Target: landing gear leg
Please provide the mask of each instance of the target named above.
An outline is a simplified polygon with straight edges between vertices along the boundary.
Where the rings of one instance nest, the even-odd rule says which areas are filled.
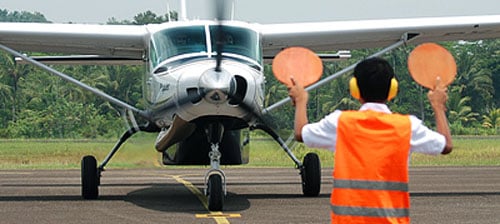
[[[153,132],[157,131],[156,126],[150,125],[146,125],[144,126],[140,126],[137,128],[132,128],[125,132],[118,141],[110,152],[99,166],[97,166],[97,162],[94,156],[89,155],[82,158],[81,165],[81,174],[82,196],[85,199],[98,199],[98,186],[100,185],[100,181],[101,173],[105,170],[104,168],[109,162],[114,155],[120,148],[123,143],[136,133],[140,131]]]
[[[207,196],[208,204],[208,209],[211,211],[222,211],[223,208],[224,198],[227,193],[226,186],[225,176],[224,172],[220,168],[220,162],[221,154],[219,150],[219,144],[222,140],[224,129],[223,125],[219,123],[214,123],[206,126],[205,129],[208,139],[211,145],[211,150],[209,153],[211,168],[205,175],[205,195]]]
[[[318,155],[315,153],[308,153],[304,158],[304,162],[302,163],[298,160],[291,150],[288,147],[284,141],[274,130],[269,127],[261,124],[257,124],[251,128],[256,129],[260,129],[264,131],[270,135],[278,143],[294,162],[296,164],[296,168],[300,170],[302,185],[303,194],[306,196],[318,196],[320,192],[321,178],[321,174],[320,161]]]

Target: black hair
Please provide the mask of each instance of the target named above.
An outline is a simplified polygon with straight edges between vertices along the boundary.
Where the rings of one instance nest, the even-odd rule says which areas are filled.
[[[394,77],[394,73],[393,69],[390,65],[385,59],[375,57],[366,59],[357,64],[354,70],[354,77],[356,77],[358,86],[360,91],[360,95],[362,99],[366,102],[385,102],[387,99],[391,83],[391,79]]]

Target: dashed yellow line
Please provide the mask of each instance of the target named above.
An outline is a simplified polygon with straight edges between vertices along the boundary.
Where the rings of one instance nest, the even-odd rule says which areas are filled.
[[[214,219],[214,221],[218,224],[228,224],[230,223],[228,219],[226,218],[241,218],[241,214],[225,214],[221,212],[213,212],[209,211],[207,198],[205,196],[201,191],[190,182],[183,179],[181,175],[167,175],[182,184],[189,190],[197,197],[204,207],[210,213],[208,214],[196,214],[195,217],[198,218],[207,218]]]
[[[241,218],[241,214],[224,214],[220,212],[219,213],[221,214],[217,214],[217,212],[213,212],[209,214],[196,214],[195,217],[198,218]]]

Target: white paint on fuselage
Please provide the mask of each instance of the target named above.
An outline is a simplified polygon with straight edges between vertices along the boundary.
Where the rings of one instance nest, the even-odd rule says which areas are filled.
[[[176,105],[174,106],[168,106],[167,110],[154,114],[158,124],[163,127],[168,126],[172,121],[174,115],[180,116],[184,121],[191,121],[197,118],[205,116],[224,116],[238,118],[250,122],[254,119],[251,112],[247,111],[248,108],[252,108],[259,114],[263,106],[264,92],[263,88],[264,82],[264,77],[262,72],[251,67],[246,64],[227,59],[222,60],[222,68],[233,75],[238,75],[246,80],[247,86],[242,102],[247,107],[243,108],[238,105],[231,105],[229,101],[219,104],[212,103],[203,98],[199,102],[193,103],[189,101],[185,102],[188,97],[187,89],[192,88],[198,89],[201,76],[205,71],[215,68],[215,59],[198,61],[183,65],[170,72],[152,76],[149,92],[155,100],[153,108],[159,109],[166,105]]]

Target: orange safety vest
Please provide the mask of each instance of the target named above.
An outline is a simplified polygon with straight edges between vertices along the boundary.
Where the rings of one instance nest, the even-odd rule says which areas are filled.
[[[408,116],[397,114],[390,114],[368,110],[366,111],[343,111],[339,118],[337,132],[337,143],[334,162],[335,164],[333,173],[334,183],[331,195],[331,221],[338,224],[343,223],[409,223],[409,211],[410,203],[408,185],[408,166],[411,132],[411,124]]]

